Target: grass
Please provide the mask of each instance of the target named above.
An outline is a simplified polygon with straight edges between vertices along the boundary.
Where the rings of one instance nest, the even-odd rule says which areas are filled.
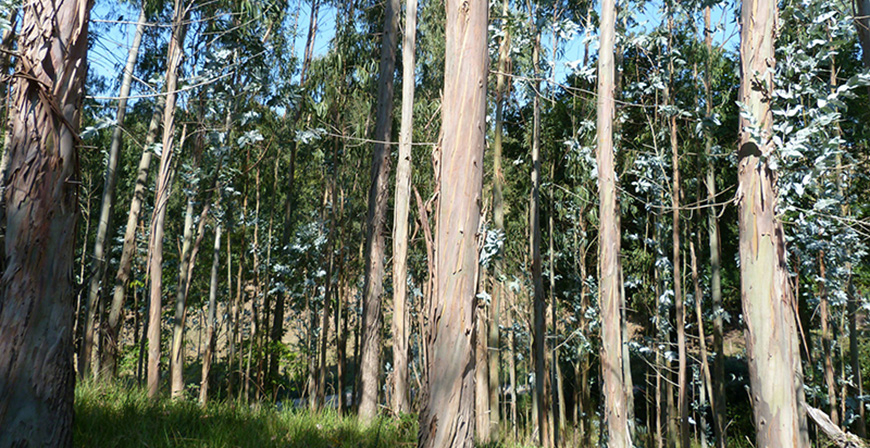
[[[327,411],[317,414],[295,410],[279,410],[273,407],[257,408],[225,402],[209,404],[205,409],[193,401],[149,400],[143,389],[117,384],[96,384],[84,383],[76,387],[74,431],[74,446],[86,447],[243,447],[366,448],[411,447],[416,445],[416,418],[393,419],[381,418],[369,427],[361,424],[353,417],[343,417],[332,411]]]

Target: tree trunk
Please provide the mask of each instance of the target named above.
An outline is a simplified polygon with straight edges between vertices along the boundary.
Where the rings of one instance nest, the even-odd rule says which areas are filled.
[[[72,282],[74,249],[78,211],[78,131],[86,70],[88,22],[92,2],[84,0],[33,0],[21,6],[22,21],[18,49],[20,56],[17,69],[23,76],[15,77],[10,117],[9,174],[3,181],[6,208],[2,218],[6,227],[5,253],[6,269],[0,281],[0,434],[0,446],[72,446],[74,382],[72,333],[75,299]]]
[[[171,397],[175,399],[183,397],[184,391],[183,369],[184,365],[184,341],[185,309],[185,291],[188,280],[187,278],[193,232],[193,198],[188,196],[185,213],[181,257],[178,285],[176,292],[176,306],[172,337],[170,356],[170,379]]]
[[[504,112],[504,105],[506,93],[506,74],[510,50],[510,33],[506,18],[509,11],[509,0],[504,0],[502,7],[502,30],[504,34],[500,43],[496,80],[496,94],[495,127],[493,139],[493,223],[496,231],[504,232],[505,209],[504,204],[504,177],[502,165]],[[500,335],[499,325],[504,284],[501,279],[504,269],[503,257],[498,256],[493,265],[493,290],[488,339],[490,413],[490,437],[498,441],[500,413],[499,405],[500,389],[499,373]]]
[[[113,131],[106,170],[101,206],[94,246],[93,256],[91,264],[91,272],[86,305],[86,319],[81,351],[78,361],[78,377],[83,379],[89,370],[94,341],[97,316],[97,304],[100,299],[100,286],[104,283],[107,265],[105,245],[110,229],[110,222],[114,203],[117,168],[119,162],[127,100],[131,89],[132,79],[145,26],[146,17],[144,5],[140,12],[133,40],[124,69],[116,118],[116,125]],[[101,372],[94,372],[96,377]]]
[[[327,357],[331,308],[332,301],[336,295],[333,279],[335,271],[335,248],[339,215],[337,213],[338,205],[337,190],[336,186],[339,169],[339,142],[336,138],[333,147],[333,162],[334,172],[329,181],[329,205],[323,208],[330,210],[327,250],[327,269],[325,281],[324,303],[320,327],[319,371],[318,373],[316,406],[319,411],[324,405],[326,389],[326,378],[328,370]],[[336,334],[338,329],[336,325]]]
[[[700,414],[700,428],[701,444],[703,448],[708,447],[707,436],[707,422],[706,418],[707,404],[707,393],[709,390],[711,399],[713,398],[710,370],[708,360],[708,352],[706,344],[706,337],[704,329],[703,312],[703,294],[700,286],[694,242],[690,239],[689,243],[691,263],[691,273],[694,286],[695,306],[695,310],[698,329],[699,347],[699,353],[701,368],[701,373],[700,404],[699,408]]]
[[[824,251],[818,251],[819,275],[818,285],[819,297],[819,313],[822,343],[824,356],[824,372],[826,387],[826,391],[830,418],[836,426],[839,421],[837,407],[837,396],[835,375],[832,356],[832,346],[829,311],[829,302],[827,294],[826,279],[826,268]]]
[[[175,125],[174,121],[177,101],[178,72],[184,55],[184,41],[187,27],[184,22],[185,10],[181,0],[175,0],[172,36],[169,44],[166,81],[166,100],[163,118],[163,131],[161,161],[157,182],[154,210],[151,222],[151,234],[149,242],[150,300],[149,310],[148,344],[148,397],[157,398],[159,387],[160,335],[162,307],[162,281],[164,222],[171,190],[174,143]]]
[[[562,375],[559,359],[558,340],[553,340],[552,347],[550,378],[552,387],[555,388],[551,396],[553,405],[551,410],[552,414],[553,445],[558,446],[560,442],[560,437],[564,437],[565,403]],[[551,324],[554,334],[558,335],[558,310],[556,296],[555,271],[554,226],[554,201],[551,193],[551,204],[548,220],[548,231],[549,242],[548,246],[549,270],[549,294],[551,302],[548,308],[548,320]],[[555,173],[555,162],[551,167]]]
[[[740,118],[740,141],[738,171],[739,254],[743,311],[746,327],[746,346],[756,432],[756,446],[788,446],[800,448],[809,446],[806,417],[804,409],[803,373],[798,347],[795,313],[796,308],[787,271],[785,242],[782,226],[776,215],[777,196],[774,169],[765,161],[774,149],[772,141],[757,142],[746,127],[759,126],[758,132],[770,135],[773,123],[773,117],[768,99],[774,86],[773,73],[775,62],[774,43],[777,15],[776,3],[772,0],[760,0],[756,2],[744,2],[742,6],[741,53],[741,83],[738,97],[745,108]],[[746,115],[752,117],[754,124],[747,120]]]
[[[165,103],[165,97],[161,96],[156,103],[137,170],[137,175],[128,216],[118,271],[115,277],[112,302],[109,314],[106,339],[107,364],[105,368],[114,376],[117,374],[117,361],[119,350],[119,339],[120,331],[123,321],[124,304],[126,297],[126,291],[129,284],[133,261],[136,251],[136,232],[139,225],[140,214],[143,200],[146,193],[148,173],[152,157],[153,145],[158,133]]]
[[[712,379],[713,392],[711,396],[715,442],[717,448],[725,448],[726,440],[726,424],[725,419],[726,407],[724,370],[723,333],[723,316],[721,285],[721,270],[720,237],[717,208],[713,206],[716,199],[717,191],[712,150],[713,140],[712,133],[708,127],[704,127],[706,164],[706,180],[708,208],[708,234],[710,249],[711,277],[711,292],[713,319],[713,343],[714,359]],[[706,102],[705,118],[711,120],[713,99],[712,88],[712,61],[713,55],[711,13],[711,7],[706,5],[704,12],[706,57],[704,83]]]
[[[589,379],[589,373],[591,369],[590,350],[583,347],[581,355],[579,385],[580,389],[581,431],[581,446],[590,446],[592,431],[592,416],[593,412]],[[581,306],[580,315],[580,328],[585,341],[590,341],[591,335],[589,328],[589,322],[586,316],[586,312],[590,306],[588,286],[586,282],[588,274],[586,260],[589,249],[589,243],[586,237],[586,221],[585,217],[586,209],[582,208],[578,214],[578,223],[582,238],[581,247],[578,254],[579,260],[579,270],[582,283],[580,302]]]
[[[672,164],[672,187],[671,191],[672,223],[672,255],[674,290],[674,299],[676,315],[676,326],[678,353],[678,402],[680,447],[689,448],[689,431],[687,363],[685,323],[685,313],[682,289],[681,256],[680,249],[680,197],[681,189],[677,132],[676,114],[671,113],[668,119]],[[674,67],[673,61],[674,55],[668,55],[668,69],[670,80],[665,90],[665,106],[675,106],[675,100],[672,96]],[[669,32],[668,45],[669,51],[673,50],[673,21],[672,11],[668,11],[668,28]]]
[[[487,336],[488,332],[486,304],[482,301],[477,301],[475,309],[476,314],[475,319],[475,364],[474,381],[475,389],[474,393],[475,411],[475,431],[476,443],[485,444],[489,442],[491,437],[489,415],[490,411],[489,392],[489,377],[487,351]],[[486,272],[479,268],[478,273],[477,292],[478,296],[486,293]],[[481,220],[486,220],[484,215]]]
[[[549,359],[546,348],[546,303],[542,275],[540,213],[540,190],[541,172],[540,149],[540,94],[540,83],[535,80],[533,107],[532,164],[531,181],[532,185],[530,206],[531,264],[533,286],[534,320],[533,348],[536,408],[537,412],[538,444],[549,448],[553,446],[552,434],[549,422],[550,399],[549,368]],[[540,32],[536,31],[532,57],[533,66],[537,78],[540,50]]]
[[[616,8],[614,0],[602,0],[601,9],[597,110],[597,152],[600,226],[599,231],[599,286],[601,314],[601,336],[602,340],[601,357],[605,403],[604,416],[609,443],[612,448],[628,448],[632,446],[629,424],[629,409],[630,391],[625,388],[625,376],[631,373],[624,370],[621,309],[625,306],[620,283],[621,270],[619,257],[621,242],[620,222],[613,152],[614,78],[614,44]]]
[[[361,398],[358,417],[365,423],[371,423],[377,414],[379,382],[381,363],[382,303],[385,248],[385,225],[389,194],[390,148],[392,121],[393,81],[396,57],[398,18],[400,7],[399,0],[388,0],[385,4],[385,20],[382,38],[378,88],[377,116],[374,137],[375,143],[373,152],[366,227],[365,276],[364,280],[361,361]]]
[[[440,161],[440,193],[435,241],[435,290],[426,313],[429,317],[427,376],[424,407],[420,415],[418,446],[422,448],[472,448],[474,435],[473,404],[475,359],[474,346],[475,274],[478,268],[478,233],[482,193],[483,159],[485,140],[488,2],[481,0],[459,1],[447,0],[445,80],[442,107],[443,137]]]
[[[409,313],[407,307],[408,294],[407,287],[408,221],[410,205],[410,190],[412,169],[413,113],[415,86],[415,63],[417,0],[406,0],[406,16],[402,48],[403,77],[401,129],[396,175],[395,209],[393,233],[393,275],[394,283],[393,340],[394,384],[393,393],[393,411],[397,413],[410,413],[408,364],[409,358]]]
[[[217,298],[218,278],[221,231],[221,224],[218,222],[215,229],[215,238],[209,292],[206,348],[202,363],[202,374],[199,399],[200,405],[206,406],[208,399],[209,377],[216,343],[216,334],[215,330],[217,311]]]
[[[282,238],[282,247],[289,244],[293,229],[295,205],[295,162],[297,147],[295,141],[291,148],[289,164],[287,169],[288,175],[287,188],[284,206],[284,218]],[[307,38],[300,78],[300,84],[304,87],[312,56],[313,43],[316,39],[317,27],[317,20],[319,9],[319,0],[314,0],[311,8]],[[282,291],[276,297],[275,309],[270,337],[273,346],[277,347],[282,344],[286,292]],[[274,384],[273,394],[277,394],[277,378],[279,371],[279,363],[280,351],[273,351],[270,356],[267,375]],[[298,122],[302,112],[300,107],[293,122]],[[293,43],[293,49],[295,54],[295,37]]]

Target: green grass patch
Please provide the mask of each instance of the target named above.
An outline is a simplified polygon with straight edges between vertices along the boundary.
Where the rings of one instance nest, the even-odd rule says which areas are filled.
[[[270,406],[255,407],[225,402],[213,403],[204,408],[192,401],[149,400],[142,389],[119,384],[94,384],[84,383],[76,387],[74,431],[74,446],[86,447],[244,447],[365,448],[416,447],[416,418],[393,419],[383,418],[368,426],[361,425],[354,416],[339,416],[335,411],[326,411],[316,414],[298,410],[279,410]]]

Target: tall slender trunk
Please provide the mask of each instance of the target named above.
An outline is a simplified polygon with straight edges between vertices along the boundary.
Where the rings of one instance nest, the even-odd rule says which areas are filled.
[[[578,212],[578,224],[581,235],[581,246],[578,252],[579,263],[578,267],[581,279],[580,300],[580,327],[584,340],[589,340],[591,336],[589,329],[589,323],[586,313],[590,306],[589,289],[586,281],[588,276],[587,257],[589,249],[589,242],[586,236],[586,208],[584,207]],[[592,417],[593,411],[589,378],[589,373],[591,369],[590,350],[583,348],[580,357],[580,378],[579,376],[581,423],[581,446],[589,446],[591,442],[592,428]]]
[[[489,419],[490,406],[489,397],[489,387],[488,383],[489,377],[487,351],[487,305],[482,301],[478,301],[475,308],[475,333],[474,340],[475,366],[474,379],[475,437],[478,444],[488,443],[491,437]],[[478,269],[479,280],[477,284],[477,292],[478,296],[486,293],[486,286],[487,282],[485,270]],[[485,216],[481,216],[481,221],[485,221]]]
[[[597,152],[600,226],[599,231],[599,287],[601,314],[601,335],[602,341],[601,360],[604,383],[604,417],[610,446],[614,448],[627,448],[632,446],[629,417],[630,390],[626,389],[625,376],[631,373],[624,371],[622,321],[621,310],[624,306],[620,279],[621,271],[619,256],[621,243],[620,221],[613,153],[614,78],[614,46],[616,9],[614,0],[602,0],[601,9],[597,107]]]
[[[365,423],[370,423],[377,414],[379,383],[381,364],[382,303],[385,249],[385,238],[386,216],[389,196],[390,146],[392,123],[393,84],[397,44],[398,18],[400,8],[399,0],[386,0],[385,5],[384,32],[382,36],[378,89],[377,113],[374,137],[375,143],[372,157],[371,180],[368,198],[368,208],[366,224],[366,243],[364,280],[361,361],[361,398],[358,417]]]
[[[336,296],[333,278],[335,273],[335,248],[338,222],[336,184],[339,171],[339,164],[338,159],[340,142],[336,139],[333,145],[333,161],[334,171],[328,183],[329,205],[323,208],[330,210],[327,250],[327,265],[325,281],[324,303],[320,325],[319,371],[318,370],[316,406],[318,410],[322,408],[324,404],[326,389],[326,378],[328,370],[327,355],[331,309],[332,302]],[[339,329],[336,325],[336,334]]]
[[[243,341],[244,343],[242,322],[246,292],[244,285],[245,281],[244,276],[245,271],[248,210],[248,197],[249,193],[247,177],[243,175],[241,181],[243,185],[243,190],[241,220],[241,231],[239,260],[236,275],[236,292],[232,303],[233,326],[233,333],[234,337],[231,347],[231,354],[228,366],[231,373],[235,362],[235,375],[230,374],[231,384],[234,377],[239,387],[237,398],[241,398],[244,387],[242,383],[243,378]],[[245,164],[245,173],[250,165],[250,152],[248,149]],[[232,398],[232,392],[227,395]]]
[[[202,406],[206,405],[208,400],[209,379],[212,362],[214,356],[216,341],[216,334],[215,330],[217,311],[217,294],[220,257],[221,224],[218,221],[215,228],[215,237],[209,291],[206,348],[202,364],[202,373],[200,389],[199,401]]]
[[[294,142],[291,148],[289,164],[286,170],[288,174],[287,189],[284,204],[284,217],[282,239],[282,246],[288,246],[293,232],[296,193],[295,188],[295,171],[297,146]],[[317,27],[317,18],[319,10],[319,0],[313,0],[304,57],[300,77],[300,85],[304,86],[313,52],[307,49],[312,48],[316,39]],[[273,346],[280,346],[284,333],[284,316],[286,296],[286,292],[279,292],[276,297],[275,309],[272,322],[270,338]],[[273,394],[277,393],[279,368],[279,362],[280,352],[274,351],[270,354],[267,375],[273,383]],[[302,111],[301,107],[295,116],[294,123],[299,121]],[[295,53],[295,38],[294,36],[292,46]],[[297,27],[294,23],[294,32]]]
[[[803,379],[795,319],[796,308],[787,271],[786,250],[783,228],[776,215],[777,193],[775,172],[765,159],[775,150],[771,141],[756,141],[747,128],[754,125],[745,116],[751,116],[759,132],[770,136],[773,120],[768,99],[774,87],[773,73],[775,66],[774,44],[777,16],[777,6],[774,0],[760,0],[756,2],[744,2],[742,6],[741,51],[741,82],[738,98],[745,107],[739,122],[738,180],[739,252],[743,312],[746,328],[746,344],[753,408],[756,425],[756,446],[790,446],[800,448],[809,446],[804,400]]]
[[[122,141],[123,127],[127,106],[127,101],[131,88],[133,75],[144,30],[146,18],[144,4],[140,11],[133,40],[124,69],[116,117],[116,123],[112,136],[111,145],[109,151],[98,222],[91,265],[91,273],[86,304],[86,317],[83,340],[78,361],[78,377],[83,379],[89,370],[94,342],[97,317],[98,301],[100,301],[100,286],[105,283],[107,264],[105,248],[107,237],[110,232],[110,224],[114,201],[118,166]],[[101,373],[94,371],[95,377]]]
[[[176,306],[170,353],[170,381],[171,395],[173,399],[182,398],[184,391],[183,371],[184,365],[184,327],[186,318],[185,313],[185,291],[187,280],[188,266],[190,262],[190,254],[193,235],[193,198],[188,196],[183,227],[183,233],[181,259],[179,270],[179,279],[176,291]]]
[[[232,362],[235,352],[235,340],[234,325],[235,317],[232,311],[232,287],[233,283],[232,268],[232,232],[233,228],[232,211],[232,202],[228,201],[227,208],[225,215],[227,219],[227,230],[226,234],[227,244],[226,258],[227,262],[227,269],[226,273],[227,285],[227,299],[225,323],[227,328],[226,345],[226,354],[225,362],[227,366],[226,382],[227,390],[226,396],[229,400],[233,395],[233,385],[231,367]]]
[[[175,126],[174,122],[177,100],[178,73],[184,56],[184,43],[186,32],[186,25],[183,20],[187,15],[181,0],[175,0],[172,36],[169,44],[166,83],[166,100],[163,118],[163,131],[161,161],[157,182],[154,211],[151,221],[151,234],[149,242],[150,302],[149,308],[148,349],[148,394],[150,398],[156,398],[159,390],[160,335],[162,307],[162,280],[164,221],[171,191]]]
[[[713,319],[713,342],[714,360],[712,378],[713,391],[711,395],[715,443],[717,448],[725,448],[726,440],[726,424],[725,420],[726,400],[725,393],[723,331],[723,314],[721,284],[721,270],[720,237],[717,208],[712,206],[716,201],[717,191],[713,154],[712,155],[713,137],[709,128],[705,126],[704,131],[705,136],[706,178],[708,209],[708,235],[710,250],[711,278],[711,296]],[[706,50],[704,83],[706,108],[705,117],[709,121],[712,117],[713,94],[712,89],[712,60],[713,56],[711,10],[709,5],[704,8],[704,20],[705,26],[704,37]]]
[[[509,308],[509,321],[511,324],[511,329],[508,334],[508,345],[509,351],[508,362],[508,366],[510,398],[510,413],[512,434],[515,441],[518,437],[518,428],[519,428],[517,412],[517,388],[518,384],[517,379],[516,352],[516,338],[513,326],[515,319],[513,308]]]
[[[700,286],[694,242],[690,239],[689,244],[691,263],[691,274],[694,287],[695,305],[695,312],[698,329],[699,347],[699,354],[701,367],[700,410],[700,434],[701,444],[703,448],[708,447],[707,434],[707,418],[706,420],[707,396],[709,391],[711,400],[715,400],[712,392],[712,385],[704,327],[703,314],[703,294]]]
[[[553,442],[554,446],[558,446],[560,442],[560,437],[564,437],[565,413],[565,400],[562,373],[559,358],[558,339],[552,341],[551,370],[551,383],[555,389],[551,398],[553,402],[552,416]],[[550,199],[550,213],[548,219],[548,232],[549,242],[548,247],[549,269],[549,294],[551,302],[548,308],[548,320],[551,324],[554,334],[559,335],[558,322],[558,309],[556,297],[555,266],[554,221],[555,205],[552,193]],[[552,165],[552,173],[555,173],[555,156]]]
[[[503,145],[504,105],[506,93],[506,74],[508,70],[510,51],[510,33],[506,18],[509,11],[509,0],[504,0],[502,6],[502,28],[503,36],[500,43],[496,80],[496,94],[495,127],[493,139],[493,223],[496,231],[504,232],[505,211],[504,206],[504,175],[502,166],[503,160]],[[502,256],[498,256],[493,265],[493,290],[488,339],[489,372],[490,430],[491,439],[499,440],[498,432],[500,417],[499,401],[500,393],[499,369],[500,341],[500,334],[499,325],[504,286],[501,280],[504,268]]]
[[[473,404],[475,359],[474,352],[474,337],[475,279],[478,268],[478,236],[482,190],[486,103],[488,2],[484,0],[447,0],[445,79],[442,108],[442,149],[440,157],[440,177],[435,244],[435,285],[433,299],[428,303],[429,330],[427,336],[428,353],[426,373],[425,405],[420,415],[418,446],[422,448],[438,447],[469,448],[473,447]]]
[[[674,290],[674,299],[676,315],[676,326],[678,353],[678,404],[680,445],[684,448],[688,448],[690,434],[689,430],[687,364],[685,324],[685,314],[682,290],[682,283],[680,241],[680,198],[681,190],[676,115],[672,113],[668,118],[672,164],[672,183],[671,196],[672,218],[672,255]],[[676,104],[672,92],[674,80],[674,66],[673,61],[674,55],[668,55],[668,63],[669,83],[665,90],[665,105],[670,106]],[[668,45],[669,52],[673,49],[673,12],[669,10],[668,25],[669,34]]]
[[[133,261],[136,251],[136,232],[139,225],[140,214],[147,186],[148,174],[153,152],[152,146],[157,137],[165,104],[165,97],[161,96],[155,105],[137,171],[137,175],[126,226],[118,271],[115,277],[113,296],[108,319],[105,350],[107,354],[107,360],[105,368],[113,376],[117,374],[117,359],[119,351],[119,340],[127,288],[129,284]]]
[[[417,0],[406,0],[406,9],[402,56],[403,70],[402,111],[399,150],[396,172],[395,210],[393,232],[393,268],[394,290],[393,337],[394,380],[393,397],[393,410],[398,413],[410,412],[408,353],[410,326],[407,304],[408,297],[407,286],[408,222],[411,188],[413,125],[413,109],[415,89],[415,61]]]
[[[847,263],[846,267],[848,271],[849,279],[846,286],[848,295],[847,304],[849,335],[850,364],[852,371],[852,376],[850,382],[852,386],[854,396],[861,397],[864,395],[863,382],[858,343],[859,337],[859,331],[857,327],[858,313],[858,298],[852,289],[851,282],[851,263]],[[863,404],[859,404],[858,409],[858,417],[854,425],[855,434],[862,438],[866,438],[867,432],[866,426],[865,411]],[[844,199],[842,215],[845,217],[849,216],[848,206]]]
[[[74,379],[72,333],[75,296],[72,286],[78,203],[79,168],[78,163],[78,132],[87,64],[88,26],[91,0],[33,0],[21,6],[22,21],[18,50],[20,55],[17,71],[23,75],[14,78],[9,131],[9,174],[2,182],[6,207],[1,218],[6,227],[5,255],[6,269],[0,281],[0,436],[0,446],[72,446]]]
[[[553,447],[552,432],[549,422],[550,418],[549,389],[549,359],[546,348],[546,302],[542,276],[540,212],[540,192],[541,172],[540,149],[540,108],[539,81],[535,81],[535,94],[533,102],[532,163],[531,181],[532,187],[530,202],[530,218],[531,250],[534,314],[533,353],[534,362],[535,392],[537,414],[538,440],[539,445]],[[536,30],[532,61],[537,78],[540,50],[540,31]]]
[[[837,396],[835,375],[832,356],[832,344],[830,324],[829,305],[826,282],[827,282],[826,271],[825,256],[824,251],[820,250],[817,255],[819,271],[819,279],[818,283],[819,293],[819,313],[821,333],[824,356],[824,374],[827,391],[826,391],[829,409],[829,415],[834,425],[838,425],[839,419],[837,407]]]

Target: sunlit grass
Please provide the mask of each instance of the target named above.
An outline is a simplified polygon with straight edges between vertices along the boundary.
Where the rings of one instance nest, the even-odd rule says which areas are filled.
[[[279,410],[272,407],[254,407],[229,403],[215,403],[203,408],[193,401],[149,400],[143,389],[118,385],[99,385],[85,383],[77,386],[75,401],[74,444],[81,447],[292,447],[317,448],[362,447],[371,448],[416,446],[416,420],[412,418],[396,419],[384,418],[367,427],[360,424],[355,417],[344,417],[331,410],[316,414],[295,410]]]

